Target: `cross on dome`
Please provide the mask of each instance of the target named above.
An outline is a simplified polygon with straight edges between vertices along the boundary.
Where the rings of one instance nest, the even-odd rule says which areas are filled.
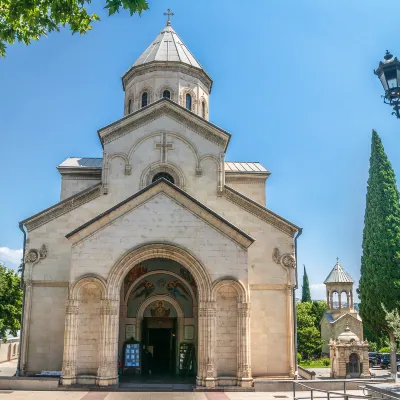
[[[168,17],[167,21],[166,26],[170,26],[171,25],[170,18],[171,16],[175,16],[174,15],[173,11],[171,14],[171,10],[172,9],[168,8],[166,13],[162,14],[165,16],[169,16]]]

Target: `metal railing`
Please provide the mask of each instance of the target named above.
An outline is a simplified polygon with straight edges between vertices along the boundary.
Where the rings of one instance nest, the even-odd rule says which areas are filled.
[[[295,381],[293,381],[293,400],[304,400],[325,399],[329,400],[339,398],[343,398],[344,400],[357,399],[377,399],[377,397],[372,397],[372,395],[362,395],[348,394],[346,391],[346,381],[343,381],[343,392],[332,391],[321,389],[317,389]],[[296,384],[310,392],[310,396],[306,396],[296,397]],[[357,383],[357,382],[365,384],[365,380],[363,381],[352,380],[351,383]],[[324,395],[319,396],[314,394],[314,392],[323,393]],[[363,390],[363,393],[365,393],[365,388],[360,386],[360,390]],[[395,399],[398,400],[398,398]]]

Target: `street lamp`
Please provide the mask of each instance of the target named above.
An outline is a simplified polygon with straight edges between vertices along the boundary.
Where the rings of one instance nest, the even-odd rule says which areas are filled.
[[[393,108],[392,115],[396,115],[397,118],[400,119],[400,62],[397,57],[395,57],[387,50],[383,61],[380,62],[378,68],[374,72],[379,78],[381,82],[385,92],[383,96],[385,104],[390,104]]]

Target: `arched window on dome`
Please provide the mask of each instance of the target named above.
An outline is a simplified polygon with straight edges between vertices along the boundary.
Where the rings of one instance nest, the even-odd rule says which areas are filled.
[[[149,93],[145,92],[142,94],[141,101],[141,107],[144,107],[148,105],[148,94]]]
[[[206,115],[206,110],[205,101],[202,101],[202,118],[205,119]]]
[[[171,98],[171,94],[169,90],[164,90],[163,93],[162,97],[165,98],[171,99],[169,98]]]
[[[152,182],[154,182],[158,180],[163,178],[174,184],[174,178],[169,174],[165,172],[159,172],[153,177]]]
[[[186,107],[188,110],[192,110],[192,97],[188,92],[186,95]]]

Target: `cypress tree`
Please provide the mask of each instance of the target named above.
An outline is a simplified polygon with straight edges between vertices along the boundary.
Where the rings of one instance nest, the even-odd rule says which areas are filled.
[[[303,265],[304,269],[303,279],[302,292],[302,302],[311,302],[311,296],[309,283],[308,276],[306,270],[305,265]]]
[[[388,312],[392,311],[400,306],[400,215],[399,192],[396,184],[395,175],[377,132],[372,131],[372,140],[369,175],[366,199],[366,210],[365,210],[361,265],[361,275],[358,292],[360,299],[360,314],[366,326],[378,335],[383,333],[389,336],[391,347],[391,358],[392,374],[397,377],[395,357],[396,349],[396,343],[394,335],[385,318],[385,313],[382,304]]]

